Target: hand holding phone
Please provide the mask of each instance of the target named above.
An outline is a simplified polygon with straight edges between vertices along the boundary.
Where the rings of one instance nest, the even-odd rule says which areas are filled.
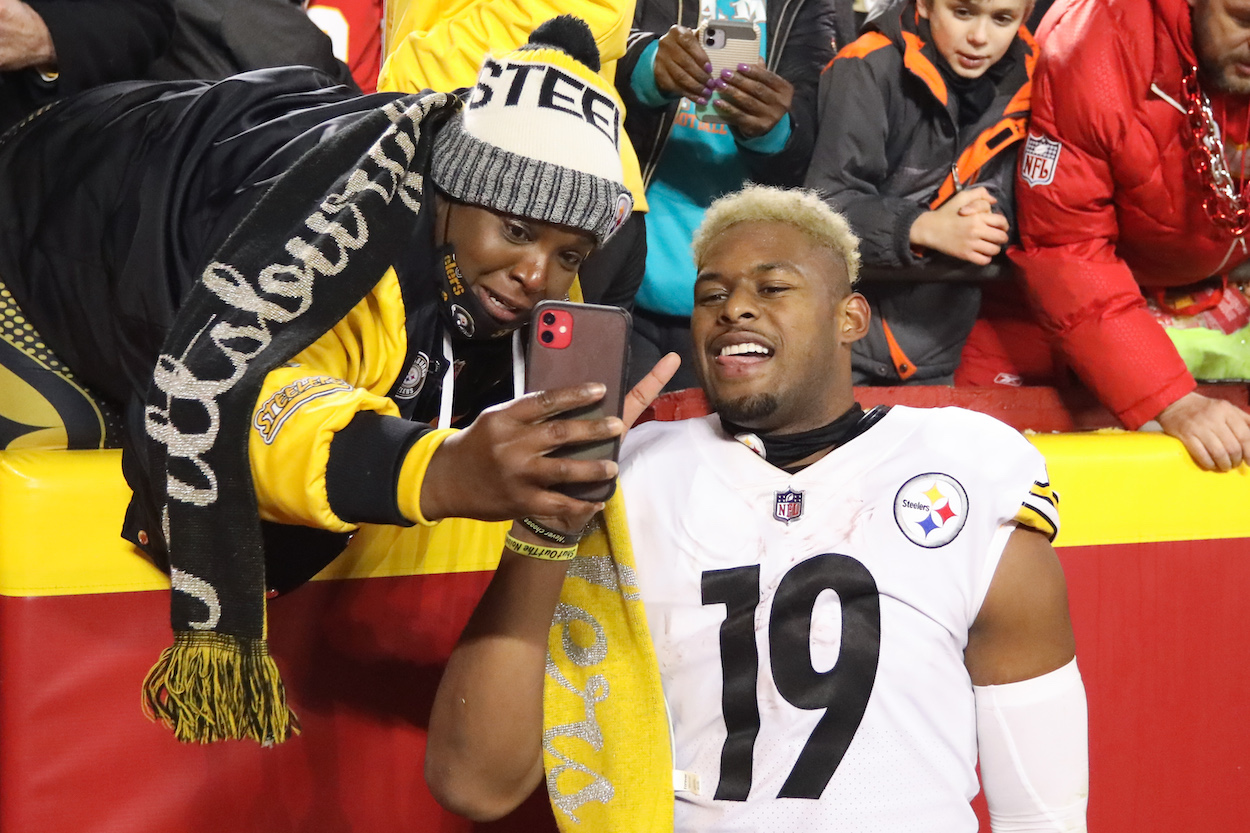
[[[605,460],[559,460],[549,457],[553,449],[565,444],[587,444],[613,440],[623,433],[623,422],[608,418],[596,420],[560,420],[568,412],[593,407],[604,397],[602,385],[581,385],[545,391],[543,395],[531,395],[488,408],[465,428],[449,434],[431,455],[420,485],[420,516],[430,521],[453,517],[492,521],[512,520],[522,517],[578,517],[594,510],[596,503],[579,500],[557,490],[562,485],[572,482],[593,483],[610,482],[617,472],[614,462]]]
[[[602,383],[607,391],[598,403],[559,414],[556,419],[600,419],[610,416],[621,417],[625,390],[625,377],[631,321],[628,311],[615,307],[545,300],[535,307],[526,361],[526,390],[530,392],[570,387],[592,382]],[[547,456],[587,460],[617,460],[620,437],[608,440],[564,446],[551,451]],[[597,502],[606,500],[615,490],[615,479],[591,483],[573,483],[558,487],[558,491],[578,499]]]
[[[656,86],[663,93],[669,96],[683,96],[693,101],[699,96],[711,79],[707,55],[699,44],[697,31],[680,25],[673,25],[658,41],[653,67]]]
[[[451,434],[433,454],[425,472],[420,493],[420,512],[428,520],[458,517],[489,521],[512,520],[529,515],[554,527],[569,530],[584,527],[598,501],[583,501],[556,490],[556,484],[570,481],[568,467],[577,467],[581,481],[592,483],[612,482],[610,463],[600,460],[559,461],[550,459],[553,423],[569,412],[597,405],[604,397],[589,384],[548,390],[545,396],[528,396],[488,409],[463,430]],[[578,420],[563,427],[563,435],[579,437],[582,444],[600,443],[623,433],[620,429],[632,424],[672,378],[680,363],[676,353],[667,354],[624,398],[621,423],[613,427],[610,420]]]
[[[721,88],[714,106],[722,119],[733,127],[735,134],[743,138],[751,138],[761,136],[769,132],[788,114],[793,98],[793,87],[786,79],[767,69],[761,61],[741,68],[727,79],[725,86]]]
[[[699,42],[707,56],[712,67],[711,73],[713,77],[719,77],[721,71],[727,69],[736,71],[740,64],[751,64],[760,58],[759,45],[760,32],[757,24],[745,21],[728,19],[715,19],[704,22],[696,32]]]

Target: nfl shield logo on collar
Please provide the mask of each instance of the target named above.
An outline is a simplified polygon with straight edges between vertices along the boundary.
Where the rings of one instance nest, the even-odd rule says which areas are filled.
[[[787,524],[800,518],[803,512],[804,495],[803,491],[787,490],[775,493],[774,519]]]
[[[1035,135],[1030,132],[1026,141],[1024,155],[1021,165],[1021,177],[1030,187],[1050,184],[1053,180],[1058,161],[1062,148],[1061,144],[1044,136]]]

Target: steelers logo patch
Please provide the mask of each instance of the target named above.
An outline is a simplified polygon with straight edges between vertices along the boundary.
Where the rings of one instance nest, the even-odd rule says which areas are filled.
[[[612,221],[604,237],[605,242],[619,230],[630,214],[633,206],[633,201],[630,193],[623,193],[618,196]]]
[[[950,543],[961,531],[966,521],[968,506],[967,494],[961,484],[951,476],[940,473],[926,473],[909,479],[899,490],[894,501],[894,512],[896,523],[905,536],[914,543],[924,548],[938,548]]]
[[[425,382],[428,373],[430,362],[429,357],[423,353],[418,353],[403,381],[395,393],[395,399],[410,399],[419,394]]]
[[[756,454],[766,459],[766,451],[764,445],[756,434],[746,432],[735,435],[735,439],[740,442]]]

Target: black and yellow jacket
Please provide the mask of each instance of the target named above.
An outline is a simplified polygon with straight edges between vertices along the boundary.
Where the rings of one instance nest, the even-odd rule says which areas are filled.
[[[821,77],[817,139],[805,182],[845,215],[859,238],[863,263],[873,266],[910,266],[927,257],[910,246],[910,228],[922,212],[939,207],[960,189],[983,185],[998,199],[995,209],[1008,217],[1014,237],[1014,182],[1017,153],[1026,135],[1036,46],[1023,26],[1003,58],[985,73],[993,91],[978,118],[960,117],[961,98],[940,69],[946,64],[929,38],[928,22],[917,15],[915,0],[892,4],[866,24],[864,34],[840,52]],[[869,288],[869,300],[874,302],[874,324],[869,336],[856,349],[858,383],[922,381],[950,375],[979,306],[979,292],[973,285],[913,285]]]
[[[451,430],[428,425],[451,352],[440,306],[442,260],[434,243],[433,139],[461,104],[453,93],[356,97],[314,71],[298,67],[232,77],[218,84],[132,84],[66,99],[0,139],[0,274],[22,310],[75,374],[127,411],[122,466],[133,493],[122,532],[170,572],[173,644],[159,655],[143,683],[145,712],[187,742],[242,738],[279,743],[300,730],[267,645],[267,590],[291,590],[333,559],[346,543],[346,533],[362,522],[421,524],[420,489],[431,456]],[[461,413],[484,406],[490,379],[465,380],[499,357],[508,369],[508,339],[485,343],[486,356],[455,352],[460,388],[477,398],[459,403]]]
[[[213,260],[267,246],[281,257],[286,240],[295,238],[321,190],[280,212],[273,202],[280,183],[298,185],[314,151],[379,115],[380,109],[410,107],[421,95],[380,94],[361,97],[307,67],[252,72],[220,81],[113,84],[62,101],[0,141],[0,275],[51,349],[102,402],[126,413],[124,469],[135,494],[125,534],[168,567],[160,515],[164,491],[159,462],[148,458],[153,366],[189,313],[187,307]],[[330,315],[300,326],[299,344],[259,380],[243,421],[253,511],[261,516],[270,586],[286,589],[308,577],[337,553],[349,532],[362,522],[420,524],[419,493],[425,462],[447,432],[431,430],[446,366],[432,217],[433,192],[427,175],[422,210],[403,221],[399,232],[353,253],[352,266],[367,272]],[[510,395],[508,338],[482,345],[457,344],[456,414],[470,415]],[[430,137],[457,105],[453,96],[429,112],[422,126]],[[356,157],[338,154],[324,176],[348,172]],[[299,218],[294,230],[267,226],[283,215]],[[354,266],[367,252],[379,252],[366,268]],[[299,559],[274,558],[280,551],[299,553]],[[428,169],[428,160],[413,159],[415,170]]]

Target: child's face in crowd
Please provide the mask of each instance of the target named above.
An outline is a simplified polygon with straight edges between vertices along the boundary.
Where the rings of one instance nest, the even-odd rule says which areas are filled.
[[[1031,5],[1030,0],[919,0],[918,9],[921,16],[929,20],[934,45],[941,55],[958,75],[964,78],[978,78],[1003,57],[1015,36]]]

